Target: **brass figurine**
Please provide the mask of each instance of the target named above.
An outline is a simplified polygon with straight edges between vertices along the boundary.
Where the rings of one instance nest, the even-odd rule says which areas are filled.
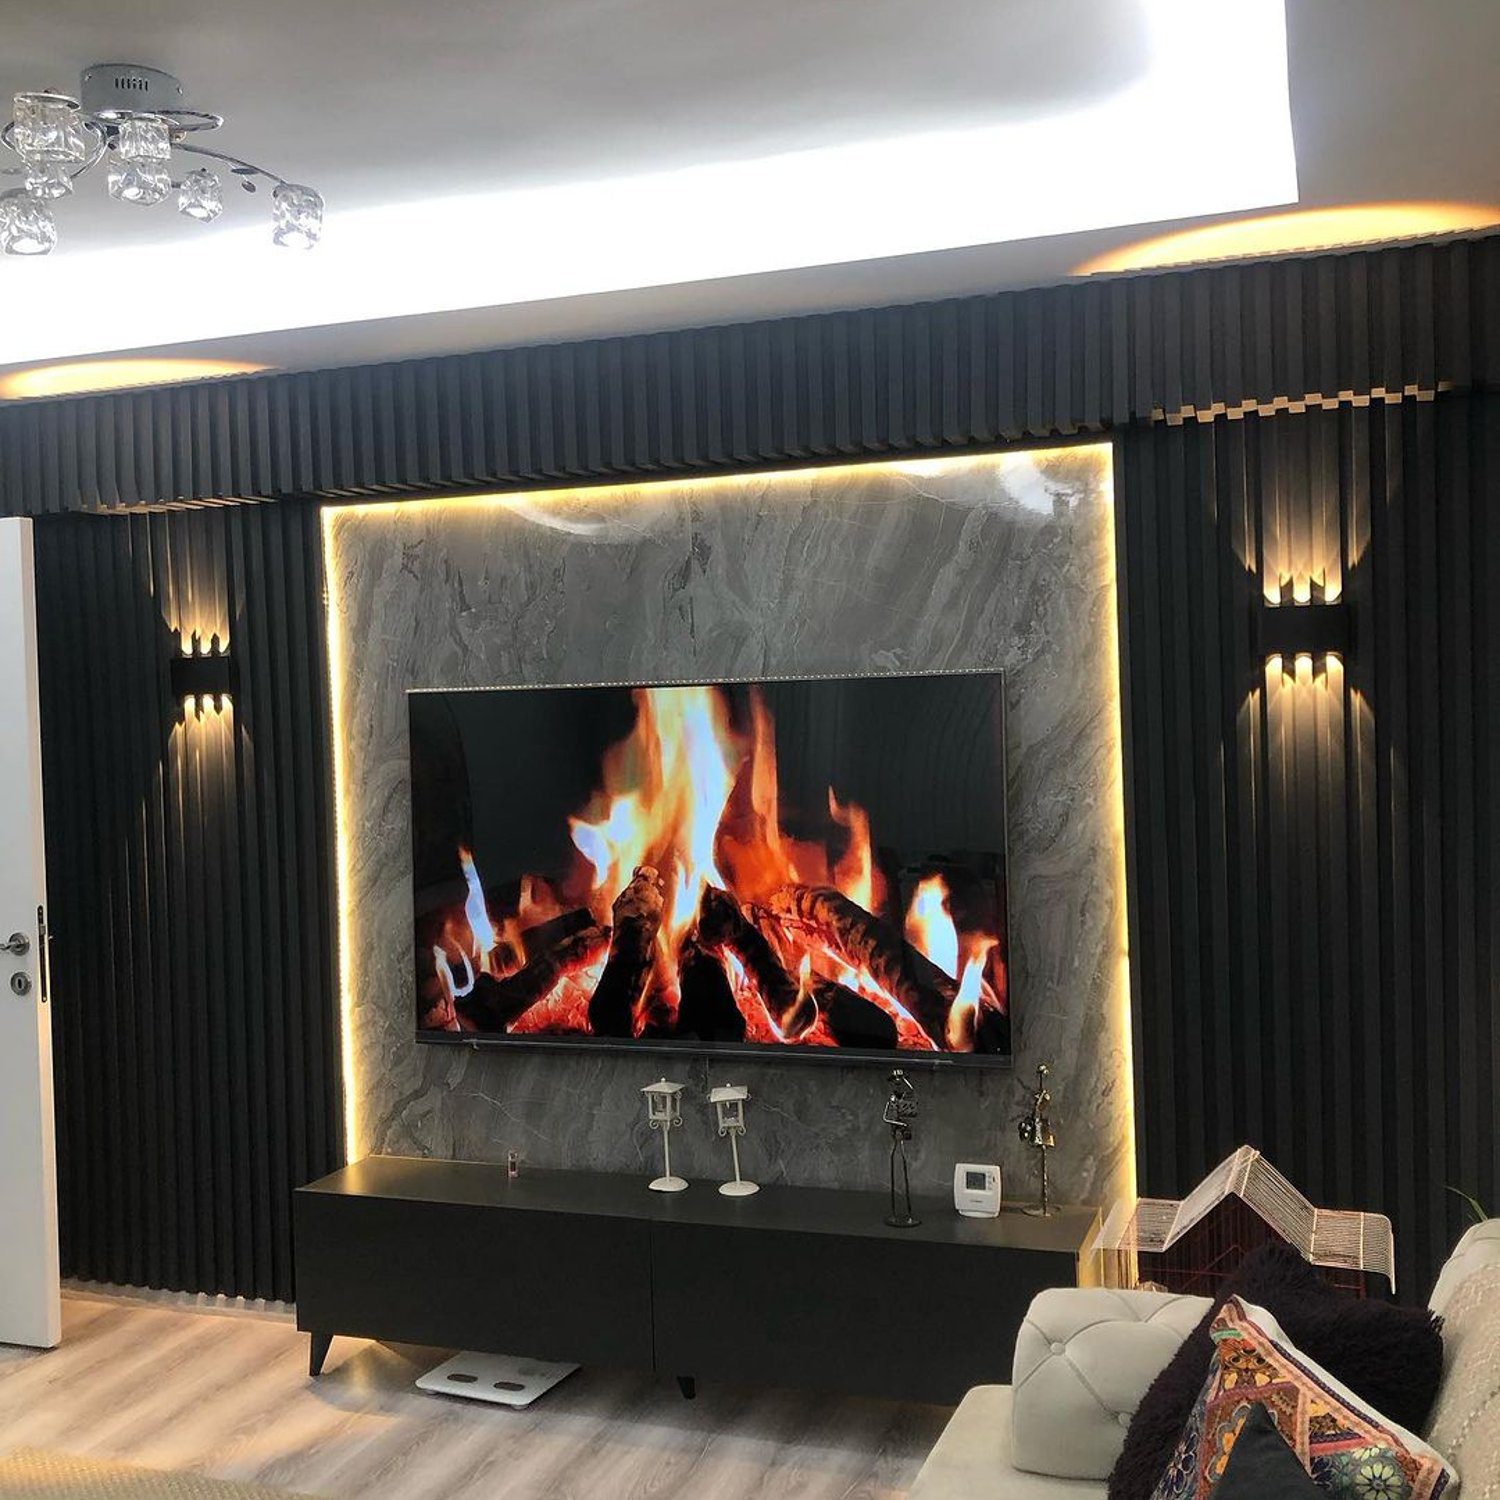
[[[1055,1147],[1056,1143],[1050,1120],[1051,1094],[1047,1086],[1051,1068],[1043,1062],[1037,1068],[1037,1086],[1031,1097],[1029,1110],[1018,1122],[1019,1137],[1024,1143],[1037,1149],[1040,1157],[1040,1200],[1038,1205],[1026,1208],[1025,1212],[1034,1216],[1050,1216],[1058,1210],[1050,1201],[1047,1152]]]

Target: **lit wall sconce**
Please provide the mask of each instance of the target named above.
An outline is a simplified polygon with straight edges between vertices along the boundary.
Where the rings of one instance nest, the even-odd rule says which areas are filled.
[[[1314,676],[1325,672],[1329,657],[1345,659],[1351,646],[1351,620],[1347,601],[1336,591],[1330,594],[1321,574],[1297,584],[1290,578],[1281,579],[1274,597],[1263,595],[1257,598],[1254,621],[1258,657],[1271,666],[1279,665],[1284,677],[1297,676],[1297,665],[1306,659]]]
[[[179,632],[180,651],[170,661],[170,686],[174,698],[182,703],[185,717],[202,718],[206,711],[221,712],[231,705],[232,695],[237,686],[237,668],[227,643],[216,634],[206,638],[196,632],[185,637]]]

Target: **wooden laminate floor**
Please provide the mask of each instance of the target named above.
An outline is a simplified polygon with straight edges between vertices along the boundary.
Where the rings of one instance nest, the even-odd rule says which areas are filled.
[[[27,1446],[264,1483],[327,1497],[485,1497],[489,1500],[625,1500],[649,1496],[653,1500],[822,1500],[822,1496],[876,1499],[903,1495],[949,1414],[943,1408],[706,1384],[694,1403],[682,1401],[672,1381],[585,1368],[527,1411],[500,1410],[417,1392],[411,1383],[443,1353],[337,1339],[321,1380],[307,1379],[306,1340],[284,1315],[216,1312],[73,1293],[64,1299],[64,1344],[46,1353],[0,1347],[0,1453]]]

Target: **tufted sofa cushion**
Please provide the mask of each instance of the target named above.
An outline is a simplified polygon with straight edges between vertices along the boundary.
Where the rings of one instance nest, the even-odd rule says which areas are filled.
[[[1463,1500],[1496,1500],[1500,1495],[1500,1263],[1492,1263],[1468,1274],[1446,1300],[1444,1315],[1445,1376],[1431,1422],[1428,1440],[1456,1469],[1461,1479]]]
[[[1431,1312],[1446,1314],[1448,1304],[1464,1281],[1477,1270],[1500,1262],[1500,1219],[1489,1219],[1470,1227],[1461,1238],[1441,1270],[1428,1303]]]
[[[1068,1288],[1045,1291],[1034,1300],[1016,1341],[1013,1369],[1013,1464],[1017,1469],[1079,1479],[1106,1479],[1119,1455],[1128,1426],[1143,1394],[1212,1305],[1208,1299],[1163,1293]]]

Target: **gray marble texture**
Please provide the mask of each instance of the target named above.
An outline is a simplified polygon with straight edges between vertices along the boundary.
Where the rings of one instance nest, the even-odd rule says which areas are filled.
[[[664,1070],[658,1057],[423,1046],[414,1041],[406,688],[966,669],[1006,669],[1015,1069],[915,1071],[920,1111],[911,1165],[918,1190],[947,1192],[955,1160],[1000,1161],[1008,1198],[1035,1193],[1035,1159],[1014,1128],[1037,1061],[1054,1065],[1055,1193],[1067,1201],[1104,1203],[1127,1186],[1131,1094],[1125,1032],[1124,904],[1114,568],[1108,448],[1092,447],[472,500],[435,500],[339,509],[329,517],[327,571],[335,623],[350,945],[347,981],[356,1130],[352,1149],[497,1161],[516,1148],[530,1164],[650,1171],[659,1157],[637,1090]],[[723,1180],[729,1159],[701,1096],[711,1083],[747,1082],[752,1092],[743,1156],[746,1175],[764,1182],[874,1187],[886,1182],[885,1067],[845,1062],[669,1060],[670,1071],[690,1084],[684,1127],[674,1134],[674,1164],[690,1178]]]

